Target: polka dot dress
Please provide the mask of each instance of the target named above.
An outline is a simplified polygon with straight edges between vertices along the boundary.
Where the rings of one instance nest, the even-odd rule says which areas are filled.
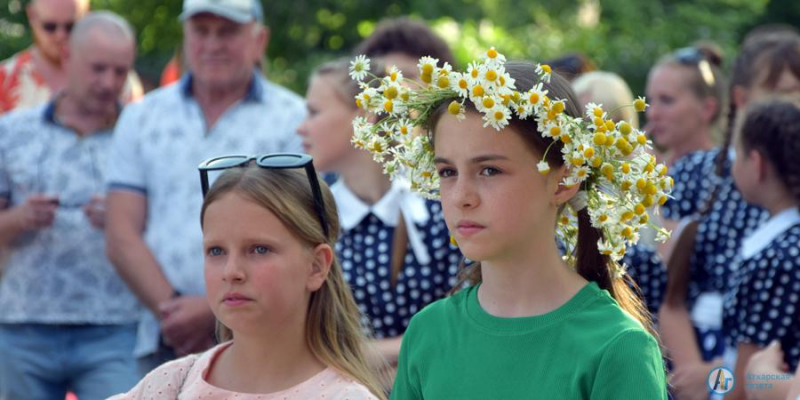
[[[627,266],[627,272],[638,286],[641,292],[643,300],[654,320],[663,301],[667,283],[667,278],[666,269],[663,263],[654,248],[641,244],[627,249],[626,253],[621,262],[623,264]]]
[[[748,342],[764,347],[774,340],[780,340],[784,354],[784,362],[788,364],[790,371],[795,371],[800,360],[800,223],[778,236],[765,248],[742,263],[735,280],[735,286],[728,297],[724,309],[724,325],[726,333],[726,340],[729,346],[734,346],[739,342]]]
[[[403,334],[412,316],[428,304],[444,296],[456,282],[458,267],[462,257],[458,249],[450,245],[450,236],[445,224],[439,202],[425,201],[430,217],[426,223],[415,225],[431,257],[431,262],[424,266],[418,261],[410,245],[406,249],[405,264],[398,277],[396,285],[391,285],[391,268],[392,246],[394,239],[394,227],[385,224],[371,212],[355,227],[342,233],[336,245],[336,251],[340,261],[345,279],[350,285],[363,318],[363,325],[370,328],[375,338],[395,337]]]
[[[691,260],[692,265],[691,278],[688,289],[688,304],[690,309],[701,294],[711,292],[726,293],[729,289],[737,264],[735,260],[743,239],[768,219],[769,215],[764,209],[746,203],[736,188],[730,172],[731,164],[730,159],[726,164],[723,176],[719,178],[715,173],[715,160],[719,149],[693,153],[679,160],[670,171],[675,181],[672,199],[665,204],[662,210],[667,219],[676,220],[697,214],[704,208],[707,200],[717,184],[719,185],[716,199],[711,209],[700,222]],[[706,330],[698,329],[698,340],[705,360],[710,360],[721,355],[724,350],[724,341],[721,329]]]

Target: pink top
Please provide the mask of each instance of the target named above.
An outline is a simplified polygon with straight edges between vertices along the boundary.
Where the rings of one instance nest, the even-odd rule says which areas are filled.
[[[253,394],[233,392],[213,386],[206,381],[211,366],[217,358],[233,342],[225,342],[201,354],[190,355],[167,363],[152,371],[129,392],[111,397],[109,400],[127,400],[138,399],[147,400],[198,399],[221,400],[225,399],[248,400],[262,399],[267,400],[324,399],[329,400],[378,400],[366,387],[344,376],[332,368],[327,368],[304,382],[283,391],[267,394]]]

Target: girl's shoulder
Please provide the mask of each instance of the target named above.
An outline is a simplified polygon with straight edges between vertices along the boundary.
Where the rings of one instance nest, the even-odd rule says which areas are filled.
[[[163,364],[147,374],[135,387],[128,392],[111,397],[110,400],[125,400],[159,398],[177,398],[185,382],[189,379],[189,375],[195,375],[194,371],[202,371],[216,352],[226,344],[221,344],[203,353],[189,355]]]
[[[313,387],[307,396],[302,396],[303,399],[349,400],[377,400],[377,397],[369,391],[367,387],[346,376],[332,368],[328,368],[317,376],[306,383],[313,383]]]

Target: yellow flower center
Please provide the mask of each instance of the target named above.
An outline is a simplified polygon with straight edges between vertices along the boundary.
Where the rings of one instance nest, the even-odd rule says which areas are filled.
[[[645,109],[647,105],[645,101],[642,99],[638,99],[634,101],[634,107],[637,112],[643,112]]]
[[[424,64],[422,67],[422,71],[421,71],[423,75],[432,75],[434,67],[430,64]]]
[[[460,79],[458,84],[459,88],[463,89],[467,89],[468,85],[468,82],[464,79]]]
[[[486,93],[481,85],[477,85],[473,87],[472,92],[473,96],[480,97],[484,95]]]
[[[397,87],[391,86],[384,91],[384,96],[388,99],[393,99],[397,97],[398,93]]]
[[[491,108],[494,106],[495,102],[491,97],[485,97],[482,102],[483,106],[486,108]]]
[[[386,112],[391,113],[393,110],[393,104],[392,100],[387,100],[384,104],[384,109]]]
[[[458,115],[461,111],[461,105],[457,101],[453,101],[449,104],[448,108],[448,112],[453,115]]]
[[[448,87],[449,85],[449,79],[445,76],[443,76],[439,78],[437,82],[438,87],[443,89]]]
[[[534,93],[531,94],[529,98],[529,103],[533,104],[537,104],[538,103],[540,99],[539,94],[534,92]]]
[[[547,74],[550,74],[552,71],[551,67],[549,65],[545,64],[541,66],[543,71]]]
[[[498,56],[498,52],[493,48],[490,48],[487,52],[487,56],[492,59],[496,58]]]
[[[623,122],[620,127],[620,132],[625,135],[627,135],[631,133],[632,131],[632,126],[627,122]]]
[[[496,71],[492,70],[488,70],[485,75],[485,76],[487,80],[492,82],[496,80],[497,79],[497,75]]]

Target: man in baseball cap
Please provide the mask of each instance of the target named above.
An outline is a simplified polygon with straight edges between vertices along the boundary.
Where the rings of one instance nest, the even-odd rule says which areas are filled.
[[[299,96],[267,80],[254,66],[263,57],[270,33],[262,23],[263,13],[259,0],[184,0],[183,12],[184,50],[188,71],[178,83],[151,92],[139,103],[126,107],[117,124],[107,182],[108,186],[106,235],[108,256],[128,285],[150,312],[142,316],[135,353],[139,359],[140,372],[144,373],[175,357],[204,350],[212,346],[215,319],[206,300],[203,267],[202,233],[197,220],[203,202],[196,168],[203,160],[224,154],[253,154],[301,151],[301,141],[295,130],[305,116],[305,104]]]

